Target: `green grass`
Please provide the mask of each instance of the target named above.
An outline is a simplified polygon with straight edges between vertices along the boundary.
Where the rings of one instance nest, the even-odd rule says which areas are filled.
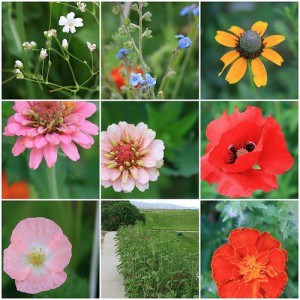
[[[151,229],[169,230],[184,231],[199,231],[199,210],[177,210],[179,211],[173,210],[154,210],[152,211],[143,211],[146,217],[146,226]]]

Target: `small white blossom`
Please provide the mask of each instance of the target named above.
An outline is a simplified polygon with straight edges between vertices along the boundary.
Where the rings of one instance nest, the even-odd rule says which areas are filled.
[[[23,64],[20,60],[16,60],[15,63],[15,68],[22,69],[23,69]]]
[[[75,18],[75,13],[71,12],[68,15],[67,13],[67,17],[61,16],[59,20],[59,24],[60,26],[64,26],[62,31],[66,33],[70,33],[68,32],[75,33],[76,31],[76,27],[82,27],[83,25],[83,19],[81,18]]]
[[[38,46],[37,45],[36,42],[32,41],[30,43],[31,48],[34,49]]]
[[[62,42],[62,47],[65,51],[66,50],[68,49],[68,45],[69,45],[67,40],[65,39],[63,39]]]
[[[20,69],[16,69],[15,71],[16,79],[22,80],[23,78],[24,80],[24,76],[21,70]]]
[[[30,43],[28,42],[24,42],[22,45],[25,51],[33,49],[37,47],[37,46],[36,42],[32,41]]]
[[[48,39],[52,39],[53,37],[56,38],[57,36],[57,30],[55,29],[50,29],[52,30],[44,31],[44,36]]]
[[[79,2],[76,2],[78,8],[81,12],[85,12],[86,4],[81,2],[82,1],[77,1]]]
[[[87,41],[87,46],[90,52],[93,52],[96,48],[96,44],[92,44],[88,42]]]
[[[47,51],[46,49],[42,48],[40,54],[40,59],[42,60],[46,60],[44,59],[48,56]]]

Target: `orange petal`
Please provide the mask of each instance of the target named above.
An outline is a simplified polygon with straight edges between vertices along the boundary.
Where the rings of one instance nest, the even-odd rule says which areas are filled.
[[[272,237],[270,233],[266,232],[263,232],[256,242],[256,247],[258,251],[258,252],[269,251],[275,248],[279,248],[281,245],[279,241]]]
[[[262,282],[261,281],[260,286],[263,291],[264,297],[267,298],[279,298],[279,297],[282,293],[285,287],[288,280],[288,277],[286,273],[285,272],[281,272],[276,276],[272,278],[270,277],[268,277],[268,281],[266,282]]]
[[[237,281],[231,280],[233,281],[229,281],[222,285],[218,286],[218,293],[221,298],[234,298],[234,296],[236,292],[239,288],[239,284]]]
[[[279,66],[281,66],[284,60],[283,59],[277,52],[271,49],[264,49],[261,55],[265,58],[269,60]]]
[[[235,47],[237,42],[237,37],[235,35],[222,31],[217,31],[217,36],[216,34],[215,39],[216,41],[224,46],[231,47]]]
[[[281,251],[280,249],[275,248],[269,252],[269,257],[268,266],[270,266],[274,268],[277,272],[280,272],[285,271],[286,267],[286,260],[284,255]]]
[[[247,68],[247,60],[241,57],[237,60],[236,60],[230,69],[225,78],[225,80],[229,82],[231,84],[233,84],[241,80],[245,73]]]
[[[212,271],[212,276],[215,282],[219,284],[223,284],[230,280],[234,280],[232,273],[232,272],[235,267],[231,262],[229,258],[225,258],[224,256],[220,255],[214,255],[212,259],[211,265]]]
[[[237,26],[231,26],[228,30],[232,32],[236,35],[239,36],[243,33],[244,33],[244,29],[241,28]]]
[[[225,68],[240,56],[240,54],[235,50],[233,50],[223,55],[220,59],[224,64],[224,66],[222,70],[218,75],[219,77],[222,74]]]
[[[264,36],[263,35],[265,32],[268,26],[268,23],[266,22],[258,21],[252,25],[251,30],[256,31],[260,36]]]
[[[249,282],[244,282],[239,285],[239,288],[238,288],[234,298],[263,298],[263,297],[260,291],[260,284],[256,279],[255,281]]]
[[[267,73],[265,68],[263,64],[259,58],[256,58],[252,60],[251,65],[252,72],[254,77],[253,78],[254,81],[257,87],[266,86],[267,82]]]
[[[269,48],[270,47],[274,46],[280,43],[285,40],[285,36],[281,35],[272,35],[270,36],[269,36],[264,39],[265,47]]]

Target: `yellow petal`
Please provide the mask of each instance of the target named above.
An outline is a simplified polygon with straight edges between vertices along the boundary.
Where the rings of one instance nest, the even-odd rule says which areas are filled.
[[[284,60],[283,59],[277,52],[271,49],[264,49],[261,55],[265,58],[269,60],[279,66],[281,66]]]
[[[274,46],[280,43],[285,40],[285,36],[281,35],[273,35],[266,37],[264,40],[265,47],[269,48],[270,47]]]
[[[247,68],[247,60],[242,57],[237,60],[236,60],[230,69],[225,78],[230,84],[233,84],[241,80],[245,73]]]
[[[217,36],[216,34],[215,39],[216,41],[224,46],[231,47],[235,47],[237,42],[237,37],[235,35],[222,31],[217,31]]]
[[[252,25],[251,30],[256,31],[260,36],[264,36],[263,35],[265,32],[268,26],[268,23],[266,22],[258,21]]]
[[[235,34],[235,35],[240,36],[243,32],[244,34],[244,29],[241,28],[237,26],[231,26],[228,30]]]
[[[222,74],[225,68],[240,56],[239,52],[235,51],[237,50],[233,50],[223,55],[220,59],[224,64],[224,66],[222,70],[218,75],[219,77]]]
[[[267,82],[267,73],[265,68],[262,62],[259,58],[254,58],[256,59],[252,59],[251,66],[252,72],[254,77],[253,78],[254,81],[257,87],[266,86]]]

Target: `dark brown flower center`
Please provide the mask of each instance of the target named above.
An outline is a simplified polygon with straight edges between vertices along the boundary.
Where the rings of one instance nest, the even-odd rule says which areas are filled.
[[[231,164],[235,163],[236,159],[242,156],[243,155],[253,151],[254,150],[256,146],[254,142],[248,141],[250,142],[248,142],[241,146],[237,146],[233,145],[233,144],[228,147],[229,152],[229,156],[227,162],[225,163],[230,164]]]

